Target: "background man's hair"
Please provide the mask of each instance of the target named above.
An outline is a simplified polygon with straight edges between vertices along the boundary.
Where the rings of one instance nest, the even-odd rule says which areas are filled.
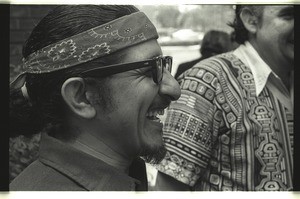
[[[248,31],[245,27],[240,17],[240,15],[243,10],[244,9],[248,9],[257,17],[259,22],[261,22],[263,11],[264,6],[258,5],[237,5],[235,11],[235,18],[233,22],[228,24],[230,26],[233,28],[234,28],[235,41],[240,44],[242,44],[249,39]]]

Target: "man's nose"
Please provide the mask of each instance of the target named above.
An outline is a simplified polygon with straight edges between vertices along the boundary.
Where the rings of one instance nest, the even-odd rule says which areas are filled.
[[[173,101],[178,100],[181,94],[181,92],[180,87],[178,83],[175,78],[171,75],[169,71],[165,70],[164,72],[162,81],[160,85],[159,92],[160,95],[163,95]]]

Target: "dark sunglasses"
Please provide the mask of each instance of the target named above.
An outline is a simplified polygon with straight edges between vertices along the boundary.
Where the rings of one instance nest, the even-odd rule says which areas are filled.
[[[163,76],[164,68],[168,70],[171,74],[172,66],[172,57],[170,56],[159,56],[152,59],[142,61],[127,63],[117,64],[113,65],[109,65],[97,68],[87,70],[80,73],[80,74],[84,76],[97,77],[104,77],[118,73],[140,68],[152,66],[152,70],[151,68],[153,80],[156,84],[160,84],[162,80]]]

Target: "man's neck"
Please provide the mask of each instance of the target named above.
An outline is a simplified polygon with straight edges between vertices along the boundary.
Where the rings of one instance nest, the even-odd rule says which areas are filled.
[[[287,63],[287,62],[283,60],[279,60],[275,57],[272,57],[268,56],[268,54],[267,50],[261,49],[260,48],[256,42],[252,40],[251,42],[251,40],[249,41],[254,48],[262,59],[271,69],[277,76],[279,76],[283,83],[289,91],[291,84],[290,86],[290,81],[291,71],[293,67],[289,65],[291,65],[291,63]]]
[[[88,154],[98,159],[99,159],[108,164],[123,172],[127,173],[129,172],[129,168],[132,162],[132,160],[126,157],[114,150],[101,140],[100,140],[96,137],[88,133],[86,133],[78,135],[69,141],[68,144],[69,144],[75,148]]]

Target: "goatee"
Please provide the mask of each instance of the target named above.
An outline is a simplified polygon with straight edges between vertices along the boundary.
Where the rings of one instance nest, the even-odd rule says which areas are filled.
[[[156,150],[150,149],[144,149],[144,150],[142,154],[142,156],[145,161],[146,162],[152,164],[157,164],[161,162],[165,156],[167,152],[167,151],[164,145],[161,145],[161,146],[155,149]]]

